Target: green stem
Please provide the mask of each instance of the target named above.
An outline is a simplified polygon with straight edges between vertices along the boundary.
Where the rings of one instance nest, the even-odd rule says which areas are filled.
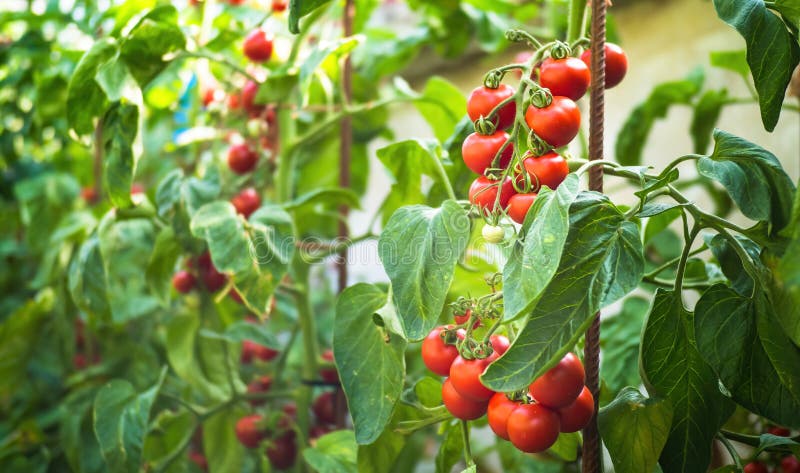
[[[490,342],[491,338],[491,337],[494,333],[502,324],[503,320],[502,316],[500,316],[496,322],[492,325],[486,333],[484,339],[484,343],[486,343]]]
[[[434,160],[437,170],[440,175],[443,184],[448,195],[451,200],[456,201],[457,199],[451,182],[450,181],[442,162],[441,159],[435,158]]]
[[[288,60],[288,64],[293,64],[297,58],[304,39],[312,28],[308,28],[321,17],[326,10],[323,8],[317,8],[305,17],[303,22],[303,26],[294,39]]]
[[[182,51],[175,56],[174,59],[194,58],[205,59],[212,61],[225,66],[237,72],[252,81],[258,82],[258,79],[253,76],[243,68],[240,66],[222,56],[217,56],[210,53],[200,52]]]
[[[673,259],[666,262],[660,266],[656,268],[645,274],[645,277],[649,277],[653,278],[665,270],[679,263],[681,257],[677,257]],[[690,257],[698,254],[709,249],[704,245],[699,248],[692,251],[689,254]]]
[[[582,28],[585,11],[586,2],[583,0],[570,0],[568,14],[567,42],[571,44],[578,39],[582,34]]]
[[[465,460],[467,467],[474,465],[469,438],[469,428],[468,421],[464,420],[460,420],[461,428],[462,438],[464,445],[464,454]]]
[[[294,293],[303,344],[304,359],[302,369],[302,375],[304,380],[314,380],[317,376],[318,351],[316,325],[309,298],[308,286],[309,280],[309,266],[296,255],[293,264],[293,275],[296,285],[301,289]],[[305,384],[301,386],[298,398],[298,425],[305,437],[308,433],[310,424],[309,410],[312,396],[312,386]]]
[[[729,454],[732,458],[735,464],[738,471],[742,471],[743,466],[741,460],[741,459],[735,449],[726,437],[720,433],[717,433],[716,437],[724,446],[727,450]]]
[[[195,423],[193,428],[189,429],[188,433],[181,441],[181,442],[159,466],[155,470],[156,473],[163,473],[169,470],[170,466],[179,458],[180,458],[191,443],[194,433],[198,426],[198,423]]]

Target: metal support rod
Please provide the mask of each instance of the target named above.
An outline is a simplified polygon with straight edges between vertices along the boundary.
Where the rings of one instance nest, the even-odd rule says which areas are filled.
[[[591,66],[592,76],[590,102],[590,121],[589,154],[590,160],[603,159],[605,66],[606,6],[605,0],[593,0],[591,8]],[[583,443],[582,473],[598,473],[602,471],[602,450],[597,421],[597,405],[599,397],[599,362],[600,340],[600,313],[598,312],[586,334],[584,357],[586,376],[586,384],[592,393],[595,400],[595,414],[590,422],[583,430]],[[603,170],[601,166],[595,166],[589,171],[589,189],[599,192],[603,192]]]

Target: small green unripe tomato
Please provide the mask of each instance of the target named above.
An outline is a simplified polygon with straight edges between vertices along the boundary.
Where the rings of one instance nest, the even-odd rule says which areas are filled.
[[[505,232],[503,228],[499,226],[491,225],[488,224],[483,227],[482,231],[482,235],[485,241],[489,243],[499,243],[503,241],[505,236]]]

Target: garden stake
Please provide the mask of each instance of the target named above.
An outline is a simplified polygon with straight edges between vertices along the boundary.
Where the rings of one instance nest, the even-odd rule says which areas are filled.
[[[606,1],[593,1],[591,9],[591,63],[592,79],[590,97],[590,123],[589,154],[590,160],[603,160],[605,64],[605,45]],[[584,360],[586,376],[586,383],[595,400],[595,413],[590,422],[583,431],[582,473],[599,473],[602,469],[602,454],[597,419],[599,392],[600,314],[599,310],[585,336]],[[603,192],[603,166],[594,166],[589,173],[589,186],[592,191]]]

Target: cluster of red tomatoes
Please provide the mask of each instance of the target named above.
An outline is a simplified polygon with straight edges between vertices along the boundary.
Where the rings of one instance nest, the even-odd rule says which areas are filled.
[[[774,453],[767,462],[776,464],[771,471],[766,463],[761,460],[754,460],[746,464],[743,469],[744,473],[779,473],[800,473],[800,459],[794,455],[786,455],[779,458]],[[772,426],[767,429],[767,433],[781,437],[791,437],[792,433],[790,429],[778,426]]]
[[[422,342],[422,358],[428,369],[441,376],[447,376],[442,387],[442,400],[447,409],[454,417],[464,420],[474,420],[488,414],[488,423],[495,434],[506,440],[522,451],[530,453],[541,452],[551,447],[556,441],[560,433],[576,432],[586,426],[594,414],[594,398],[584,383],[585,376],[582,362],[572,353],[567,354],[557,365],[535,380],[525,393],[505,393],[493,391],[482,384],[480,377],[487,367],[507,350],[510,344],[508,338],[502,335],[491,335],[489,345],[471,344],[470,356],[463,352],[467,334],[465,330],[453,325],[436,327]],[[462,325],[469,319],[469,315],[463,315],[456,319]]]
[[[295,428],[296,422],[297,408],[294,402],[289,401],[277,410],[273,408],[264,414],[252,414],[239,419],[235,427],[235,434],[240,443],[248,448],[257,448],[267,440],[265,453],[273,468],[280,469],[290,468],[295,462],[297,453],[296,432]],[[311,408],[316,422],[309,431],[309,437],[313,440],[335,430],[337,397],[343,395],[341,390],[325,390],[314,399]],[[329,384],[338,384],[339,380],[337,370],[332,366],[333,355],[331,350],[326,350],[322,355],[325,365],[319,372],[321,378]],[[248,386],[248,394],[263,393],[270,389],[273,379],[269,376],[257,376]],[[253,407],[263,406],[265,400],[254,395],[249,401]]]
[[[567,145],[577,136],[581,123],[581,113],[575,102],[584,96],[590,85],[591,77],[589,66],[591,52],[587,51],[580,57],[549,57],[535,67],[531,79],[538,81],[542,99],[532,102],[524,112],[524,123],[539,139],[538,145],[516,157],[514,138],[506,130],[517,122],[518,103],[528,103],[524,97],[518,97],[514,87],[501,83],[481,86],[473,90],[467,101],[467,114],[476,124],[476,131],[466,138],[462,146],[462,156],[469,169],[480,175],[469,188],[469,200],[488,214],[494,212],[496,204],[514,221],[522,224],[542,185],[554,189],[566,178],[569,168],[565,158],[553,150]],[[621,81],[627,70],[627,59],[622,49],[613,44],[606,44],[606,87],[613,87]],[[503,174],[502,182],[496,175]],[[509,166],[514,166],[509,172],[505,172]]]

